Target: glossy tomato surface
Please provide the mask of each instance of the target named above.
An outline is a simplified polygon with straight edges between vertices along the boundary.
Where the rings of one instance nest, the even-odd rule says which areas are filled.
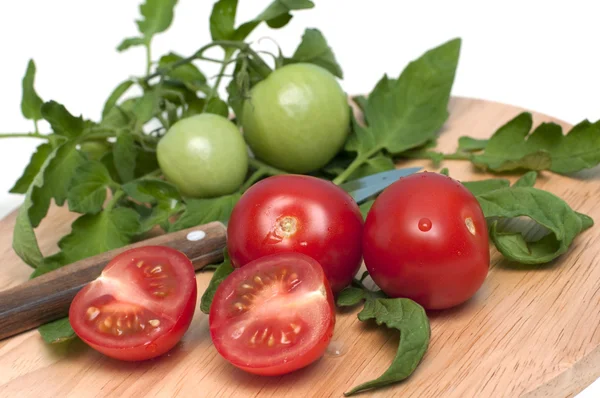
[[[309,176],[297,175],[284,175],[270,177],[259,182],[246,191],[234,208],[227,229],[227,246],[234,266],[239,267],[266,255],[293,251],[305,254],[313,258],[322,266],[334,292],[338,292],[350,283],[360,266],[362,258],[361,247],[361,239],[363,220],[357,204],[345,191],[328,181]]]
[[[363,253],[366,266],[376,284],[389,296],[411,298],[427,309],[445,309],[462,303],[471,298],[482,285],[487,274],[490,260],[487,226],[483,213],[475,197],[459,182],[442,174],[424,172],[402,178],[387,188],[376,200],[366,218],[363,242]]]
[[[332,337],[335,324],[335,310],[332,293],[321,267],[313,258],[297,253],[283,253],[264,257],[236,270],[219,285],[212,303],[209,316],[211,337],[218,352],[233,365],[248,372],[261,375],[279,375],[291,372],[311,364],[323,355]]]
[[[163,173],[168,180],[177,186],[180,191],[186,196],[203,198],[219,196],[235,192],[246,178],[248,159],[247,148],[241,133],[233,123],[224,117],[219,115],[205,113],[182,119],[176,122],[159,142],[157,146],[157,159]]]
[[[117,359],[129,361],[145,360],[164,354],[177,344],[190,325],[195,309],[197,294],[196,280],[192,263],[184,254],[171,248],[159,246],[148,246],[129,250],[117,256],[107,264],[100,277],[86,286],[77,294],[70,307],[69,320],[76,334],[89,345],[101,353]]]
[[[326,165],[341,149],[349,133],[350,113],[347,97],[335,77],[328,71],[314,64],[296,63],[275,70],[264,80],[260,82],[251,90],[250,99],[244,102],[242,117],[242,124],[245,138],[255,155],[269,164],[293,173],[306,173],[317,170]]]

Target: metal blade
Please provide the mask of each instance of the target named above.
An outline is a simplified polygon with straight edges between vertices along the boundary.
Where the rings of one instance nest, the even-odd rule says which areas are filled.
[[[350,194],[358,203],[383,190],[400,178],[417,172],[423,169],[421,167],[414,167],[412,168],[396,169],[368,176],[342,184],[340,187]]]

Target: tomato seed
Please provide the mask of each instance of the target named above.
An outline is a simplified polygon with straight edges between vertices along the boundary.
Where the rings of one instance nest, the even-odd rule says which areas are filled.
[[[283,332],[282,333],[280,342],[282,343],[280,344],[289,344],[291,342],[288,338],[287,334]]]
[[[275,341],[273,334],[271,334],[268,341],[268,346],[271,347],[274,345]]]
[[[261,280],[260,276],[255,276],[254,278],[254,282],[259,285],[262,286],[264,285],[262,279]]]
[[[254,345],[256,343],[256,339],[258,332],[259,331],[255,331],[255,332],[251,338],[250,341],[250,343]]]
[[[152,274],[158,273],[162,272],[162,266],[160,265],[156,266],[149,272]]]
[[[144,264],[144,261],[142,260],[140,261],[136,264],[137,268],[141,268]]]
[[[476,233],[476,229],[472,219],[469,217],[468,216],[465,220],[465,224],[467,228],[472,235],[475,235]]]
[[[240,302],[236,302],[234,305],[235,308],[240,311],[246,310],[248,308],[245,305]]]
[[[86,312],[86,314],[88,318],[89,321],[93,321],[100,313],[100,311],[98,308],[94,307],[89,307]]]
[[[105,318],[104,323],[103,321],[105,327],[107,328],[111,328],[113,324],[112,319],[112,317],[108,316],[110,317]]]
[[[242,288],[248,290],[254,290],[253,286],[252,286],[248,284],[245,283],[241,285]]]
[[[149,324],[153,327],[155,328],[159,326],[160,325],[160,321],[156,319],[151,319],[153,320],[149,320],[148,323]]]
[[[290,323],[290,326],[295,334],[298,334],[300,331],[301,330],[301,326],[299,325],[293,324],[295,323]]]

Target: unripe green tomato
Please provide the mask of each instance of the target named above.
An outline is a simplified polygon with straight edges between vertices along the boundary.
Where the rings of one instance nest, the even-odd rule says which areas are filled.
[[[248,165],[248,153],[243,137],[235,125],[227,119],[218,115],[205,113],[179,120],[173,125],[159,142],[157,146],[157,158],[161,169],[167,180],[176,185],[183,195],[192,197],[203,198],[219,196],[235,192],[242,184],[246,176]]]
[[[81,151],[87,155],[88,159],[93,160],[99,160],[105,154],[111,150],[111,144],[104,140],[89,140],[91,141],[86,141],[80,144]]]
[[[340,151],[349,133],[350,111],[346,95],[332,74],[319,66],[299,63],[287,65],[274,71],[264,80],[258,83],[251,91],[249,100],[245,101],[242,116],[242,124],[246,140],[256,156],[271,165],[293,173],[307,173],[322,168]]]

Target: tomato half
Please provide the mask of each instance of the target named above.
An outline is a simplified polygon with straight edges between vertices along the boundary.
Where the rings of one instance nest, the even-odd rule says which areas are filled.
[[[197,295],[196,279],[192,263],[183,253],[167,247],[157,246],[147,246],[129,250],[117,256],[107,264],[100,277],[83,288],[75,297],[70,307],[69,320],[76,334],[91,347],[106,355],[120,360],[133,361],[150,359],[163,354],[175,346],[189,327],[195,310]]]
[[[460,304],[471,298],[484,282],[489,268],[489,243],[485,218],[477,199],[459,182],[441,174],[424,172],[402,178],[387,188],[376,200],[366,218],[363,242],[363,252],[365,264],[376,284],[389,296],[410,298],[428,309],[444,309]]]
[[[363,220],[358,206],[350,195],[332,183],[315,177],[299,175],[284,175],[270,177],[259,182],[246,191],[234,208],[228,225],[227,238],[229,253],[235,267],[239,267],[266,255],[291,251],[305,254],[313,258],[322,266],[334,292],[338,292],[350,283],[360,266],[362,258],[361,243]]]
[[[313,258],[297,253],[283,253],[264,257],[254,261],[235,271],[220,284],[214,296],[209,316],[211,337],[218,352],[233,365],[248,372],[261,375],[280,375],[305,367],[321,357],[330,342],[335,324],[335,309],[331,290],[321,267]]]

